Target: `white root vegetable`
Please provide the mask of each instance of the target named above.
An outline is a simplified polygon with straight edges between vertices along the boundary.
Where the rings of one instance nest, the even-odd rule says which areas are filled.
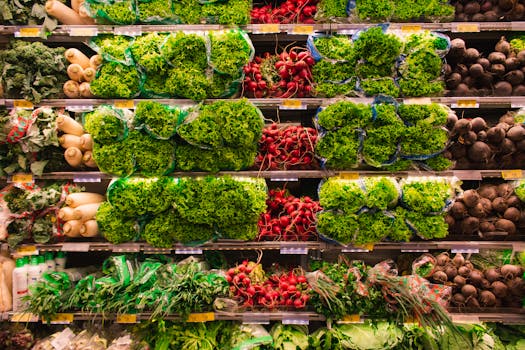
[[[88,82],[84,82],[79,85],[79,89],[81,97],[87,98],[91,98],[94,97],[90,89],[90,83]]]
[[[83,24],[87,25],[91,25],[96,24],[96,21],[92,18],[90,17],[85,5],[85,2],[82,2],[80,5],[78,12],[79,16],[82,18],[83,22]]]
[[[75,48],[69,48],[64,53],[65,57],[71,64],[75,63],[80,65],[83,69],[87,68],[90,66],[90,62],[88,57],[83,53],[79,50]]]
[[[74,208],[74,216],[78,217],[79,220],[84,221],[90,220],[94,218],[97,211],[101,203],[100,202],[98,203],[94,203],[79,205],[78,207]]]
[[[85,23],[81,16],[71,8],[57,0],[50,0],[46,2],[45,7],[46,12],[53,17],[63,24],[70,25],[81,25]]]
[[[81,213],[77,213],[74,208],[67,206],[61,208],[58,213],[58,218],[63,221],[78,220],[82,219],[81,218]]]
[[[94,54],[96,55],[91,56],[90,60],[90,64],[91,68],[95,69],[95,70],[102,64],[103,60],[102,56],[98,54]]]
[[[56,121],[56,125],[59,130],[67,134],[71,134],[77,136],[81,136],[84,134],[84,130],[83,126],[72,118],[66,115],[62,114],[57,117]]]
[[[71,7],[74,11],[78,13],[79,11],[79,9],[82,3],[84,3],[84,1],[82,0],[71,0]]]
[[[96,73],[96,69],[90,66],[90,67],[84,69],[83,71],[83,75],[82,77],[83,81],[90,82],[95,78]]]
[[[96,221],[97,220],[89,220],[84,222],[80,230],[80,232],[81,236],[86,237],[95,237],[99,235],[98,225]]]
[[[75,238],[80,236],[80,232],[83,222],[79,220],[71,220],[69,221],[68,221],[64,224],[63,229],[64,235],[71,238]]]
[[[69,80],[64,83],[63,90],[64,94],[69,98],[79,98],[81,95],[80,96],[79,83],[73,80]]]
[[[82,153],[79,148],[75,147],[70,147],[65,150],[64,155],[66,162],[71,166],[75,168],[80,166],[82,163]]]
[[[80,83],[84,80],[84,73],[83,69],[79,64],[73,63],[68,66],[67,70],[67,74],[70,79],[76,81]]]
[[[82,151],[89,151],[93,149],[93,140],[91,135],[86,133],[80,136],[81,147],[80,147]]]
[[[85,151],[82,160],[84,165],[90,168],[96,168],[98,167],[93,157],[92,151]]]
[[[78,136],[71,134],[64,134],[59,137],[59,141],[60,145],[64,148],[75,147],[80,149],[82,147],[81,144],[81,140],[80,136]]]
[[[97,203],[103,202],[106,198],[102,195],[97,193],[87,192],[79,192],[75,193],[72,193],[67,196],[65,201],[66,205],[75,208],[79,206],[84,204]]]

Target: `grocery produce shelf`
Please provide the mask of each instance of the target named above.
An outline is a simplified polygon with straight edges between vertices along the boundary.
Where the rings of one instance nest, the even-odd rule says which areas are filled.
[[[49,39],[68,37],[89,37],[99,34],[106,34],[110,33],[138,35],[144,32],[200,31],[207,30],[219,30],[238,27],[234,25],[200,24],[198,25],[135,25],[131,26],[101,25],[60,25],[53,32]],[[390,23],[390,29],[412,32],[419,30],[428,30],[450,32],[459,32],[466,33],[490,31],[525,31],[525,22],[472,22],[426,23]],[[370,27],[371,23],[326,23],[322,24],[253,24],[238,26],[249,33],[258,34],[285,33],[289,35],[307,35],[314,32],[338,32],[342,34],[352,34],[356,31]],[[38,32],[30,29],[40,26],[0,26],[0,35],[12,35],[20,37],[38,37]]]
[[[467,109],[488,108],[520,108],[525,107],[525,96],[503,96],[473,97],[446,97],[412,98],[398,99],[398,101],[410,104],[442,103],[453,108]],[[0,105],[4,105],[9,108],[17,107],[28,108],[41,106],[60,107],[64,107],[68,110],[75,112],[89,111],[98,105],[107,104],[114,105],[119,108],[133,108],[136,104],[145,99],[124,100],[120,99],[59,99],[43,100],[37,104],[28,103],[27,101],[12,99],[0,99]],[[254,98],[249,100],[256,106],[263,109],[299,110],[314,109],[334,103],[343,99],[339,98],[308,98],[296,99],[266,98],[256,99]],[[186,99],[155,99],[155,101],[165,104],[173,105],[188,106],[196,105],[197,102]],[[345,98],[345,100],[357,103],[369,104],[373,102],[373,98]],[[203,102],[210,103],[222,100],[220,99],[208,99]]]

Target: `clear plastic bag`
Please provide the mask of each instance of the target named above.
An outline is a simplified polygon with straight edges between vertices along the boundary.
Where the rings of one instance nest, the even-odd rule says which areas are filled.
[[[135,1],[129,0],[86,0],[85,4],[85,8],[89,16],[95,19],[100,24],[135,24],[137,21],[137,13]]]

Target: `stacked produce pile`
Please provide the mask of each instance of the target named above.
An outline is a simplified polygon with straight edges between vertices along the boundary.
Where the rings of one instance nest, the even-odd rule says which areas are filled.
[[[230,296],[242,310],[258,309],[273,310],[278,309],[301,310],[305,309],[312,292],[309,287],[307,279],[303,270],[298,268],[290,271],[278,267],[268,274],[263,269],[261,264],[247,260],[237,266],[229,269],[226,274],[226,278],[230,286]],[[218,311],[235,311],[224,308]]]
[[[217,237],[246,240],[252,240],[257,236],[258,230],[257,223],[261,213],[265,211],[266,185],[263,179],[225,177],[187,178],[154,178],[150,179],[134,178],[126,178],[115,180],[108,188],[107,194],[108,200],[100,206],[96,215],[98,226],[103,236],[112,243],[119,243],[136,240],[140,237],[153,246],[158,247],[171,247],[174,242],[188,243],[193,242],[204,242]],[[139,223],[141,228],[140,236],[138,231]]]
[[[451,143],[446,152],[447,156],[455,162],[454,169],[497,169],[520,168],[525,167],[525,125],[520,121],[523,116],[520,112],[509,111],[499,118],[499,122],[494,125],[490,125],[481,117],[470,119],[465,118],[458,120],[454,118],[449,119],[447,126],[452,130],[451,135]]]
[[[349,169],[367,165],[377,168],[385,168],[393,171],[420,167],[425,169],[444,170],[451,166],[451,162],[441,154],[448,143],[448,132],[445,128],[448,116],[455,112],[440,104],[417,105],[396,104],[392,101],[382,99],[371,106],[345,101],[336,102],[321,110],[316,117],[316,122],[321,136],[316,144],[316,155],[321,158],[325,167],[333,169]]]
[[[263,4],[255,4],[251,12],[251,23],[284,23],[282,24],[296,23],[313,24],[315,23],[314,18],[317,11],[317,4],[318,0],[307,0],[303,1],[297,0],[287,0],[277,3],[273,3],[268,1],[264,1]]]
[[[525,282],[523,278],[523,269],[520,265],[500,264],[496,266],[484,263],[482,258],[476,259],[472,256],[473,262],[467,260],[460,252],[451,258],[448,253],[442,253],[435,257],[424,255],[426,267],[421,275],[436,283],[451,285],[454,293],[450,305],[460,307],[518,307],[522,307],[522,301],[525,296]]]
[[[186,171],[202,170],[216,172],[220,170],[240,170],[253,166],[257,152],[257,146],[264,124],[260,110],[244,99],[233,101],[218,101],[211,104],[197,106],[187,110],[174,106],[168,106],[152,101],[142,101],[137,105],[134,116],[129,110],[114,108],[110,106],[101,106],[85,116],[85,127],[93,139],[93,157],[102,172],[122,176],[129,175],[138,172],[147,176],[158,176],[169,173],[175,169]],[[175,142],[175,135],[180,137]]]
[[[443,238],[448,235],[448,227],[444,219],[446,207],[454,197],[456,184],[454,179],[439,177],[410,177],[398,183],[395,178],[387,177],[367,177],[357,180],[347,180],[339,178],[330,178],[321,184],[319,191],[320,206],[325,210],[317,214],[318,221],[317,226],[319,233],[330,239],[343,244],[363,245],[379,242],[386,238],[396,241],[409,241],[414,234],[423,239],[432,239]]]
[[[352,11],[350,14],[351,19],[359,21],[386,22],[423,22],[421,21],[441,22],[452,21],[454,14],[454,7],[450,5],[448,1],[442,0],[428,0],[424,1],[406,0],[397,1],[389,0],[371,1],[373,0],[350,0],[350,7]]]
[[[285,98],[296,97],[301,98],[310,96],[312,91],[312,67],[315,63],[309,52],[303,47],[296,46],[287,51],[286,47],[280,54],[271,55],[268,51],[261,56],[256,56],[251,63],[244,67],[244,72],[246,75],[243,81],[243,94],[248,97],[253,97],[257,98],[268,97]]]
[[[518,21],[525,19],[525,2],[522,0],[486,0],[481,2],[465,0],[453,0],[449,2],[455,6],[455,21],[492,22],[505,20]]]
[[[442,93],[444,89],[442,77],[443,58],[449,48],[449,40],[446,36],[430,32],[422,32],[405,36],[387,31],[381,26],[377,26],[355,33],[351,39],[343,35],[310,35],[307,43],[313,57],[317,62],[313,68],[314,90],[316,95],[328,97],[347,95],[358,95],[373,96],[379,94],[384,94],[396,97],[401,96],[410,97],[438,95]]]
[[[57,120],[68,117],[67,113],[62,110],[57,110],[47,107],[41,107],[34,110],[16,109],[9,111],[0,109],[0,175],[4,176],[19,172],[32,173],[40,176],[44,171],[62,171],[71,169],[64,159],[64,151],[59,147],[60,143],[57,128]]]
[[[0,69],[2,73],[0,80],[2,89],[2,94],[3,98],[24,99],[35,103],[39,103],[43,99],[63,98],[62,86],[68,79],[66,72],[67,61],[64,55],[65,50],[63,47],[51,48],[40,42],[29,42],[18,40],[12,40],[6,49],[0,51]]]
[[[64,222],[63,227],[63,234],[68,237],[72,238],[81,237],[95,237],[99,235],[97,223],[95,219],[95,215],[99,207],[104,200],[104,196],[96,193],[81,192],[68,194],[65,200],[65,205],[58,212],[58,218]]]
[[[242,80],[243,66],[249,63],[255,51],[247,34],[239,30],[227,30],[196,33],[175,32],[171,33],[161,33],[151,32],[135,38],[126,36],[102,35],[93,38],[90,45],[104,60],[97,70],[96,77],[91,83],[91,91],[95,96],[105,98],[130,98],[139,96],[151,98],[170,97],[189,98],[195,100],[230,97],[236,93]]]
[[[2,224],[0,228],[0,238],[2,241],[7,240],[10,247],[14,247],[24,241],[30,240],[37,243],[47,243],[54,237],[59,237],[65,234],[64,227],[65,222],[60,219],[59,210],[65,203],[68,196],[73,194],[77,195],[82,190],[74,185],[54,183],[55,184],[39,187],[34,184],[15,184],[9,185],[0,191],[0,204],[2,216]]]
[[[239,25],[248,24],[250,20],[251,1],[243,0],[213,1],[183,0],[185,1],[165,0],[120,0],[116,1],[104,0],[86,0],[83,12],[94,19],[99,24],[198,24],[206,23],[217,24],[235,24]]]
[[[100,55],[94,55],[89,58],[79,50],[74,48],[70,48],[65,51],[64,55],[70,64],[67,66],[67,74],[70,79],[63,85],[64,94],[69,98],[93,98],[90,87],[90,83],[95,77],[96,71],[103,61]]]
[[[137,336],[125,331],[123,333],[119,332],[100,332],[96,330],[88,330],[86,329],[80,330],[76,333],[67,326],[64,330],[58,331],[43,339],[38,340],[31,349],[34,350],[40,350],[57,349],[52,345],[57,343],[57,338],[62,344],[66,344],[66,350],[80,350],[84,349],[103,350],[147,350],[147,344],[139,340]]]
[[[515,193],[512,184],[508,183],[503,183],[499,185],[487,184],[483,184],[477,189],[473,189],[465,191],[456,200],[450,209],[449,214],[446,219],[449,226],[449,230],[451,234],[465,235],[478,235],[482,238],[490,239],[499,238],[510,238],[525,227],[525,213],[523,203]]]
[[[465,42],[459,38],[452,40],[450,51],[446,57],[447,62],[445,80],[451,96],[483,96],[487,95],[506,96],[525,96],[524,74],[525,62],[525,46],[522,39],[515,40],[510,43],[502,36],[500,41],[495,46],[495,51],[484,55],[475,48],[467,48]]]
[[[48,0],[31,0],[23,1],[23,5],[16,0],[9,0],[7,1],[3,1],[2,5],[2,9],[0,12],[0,23],[3,25],[42,25],[40,34],[44,39],[46,36],[48,31],[50,32],[54,30],[58,24],[56,19],[52,16],[49,16],[46,10],[46,4]]]
[[[298,197],[288,194],[286,190],[282,189],[271,189],[266,200],[267,209],[258,222],[259,228],[259,232],[257,240],[264,240],[305,241],[317,239],[316,221],[316,213],[322,210],[318,202],[312,200],[309,196]]]
[[[264,128],[262,137],[259,142],[258,153],[255,160],[255,166],[261,170],[277,170],[308,169],[313,168],[315,163],[314,151],[318,136],[317,130],[307,127],[292,125],[280,125],[275,122]]]
[[[219,274],[208,270],[206,264],[191,257],[176,263],[163,260],[149,259],[142,261],[130,260],[123,256],[113,256],[104,262],[104,269],[99,273],[86,276],[74,284],[64,272],[46,272],[43,277],[43,281],[38,282],[30,287],[30,296],[26,310],[49,320],[58,312],[73,311],[108,313],[121,313],[125,314],[150,311],[152,319],[178,313],[184,319],[191,313],[211,310],[214,299],[228,294],[228,284],[225,278]]]
[[[64,158],[70,166],[76,169],[87,167],[88,168],[96,168],[97,166],[93,158],[93,140],[90,134],[86,133],[81,123],[78,122],[66,114],[60,114],[56,119],[56,127],[58,130],[60,135],[58,139],[61,147],[65,148]]]

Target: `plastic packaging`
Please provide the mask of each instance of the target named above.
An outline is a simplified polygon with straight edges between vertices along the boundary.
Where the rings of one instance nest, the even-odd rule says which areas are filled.
[[[22,298],[28,294],[28,264],[27,256],[23,258],[18,258],[16,261],[16,266],[13,272],[13,289],[12,293],[13,297],[13,311],[21,311],[25,308]]]
[[[30,260],[30,263],[28,267],[28,288],[32,288],[30,287],[35,284],[40,280],[41,272],[41,268],[39,264],[39,257],[37,256],[32,256]]]
[[[66,253],[61,251],[59,252],[58,252],[55,258],[55,271],[64,271],[66,264],[67,259],[66,257]]]

